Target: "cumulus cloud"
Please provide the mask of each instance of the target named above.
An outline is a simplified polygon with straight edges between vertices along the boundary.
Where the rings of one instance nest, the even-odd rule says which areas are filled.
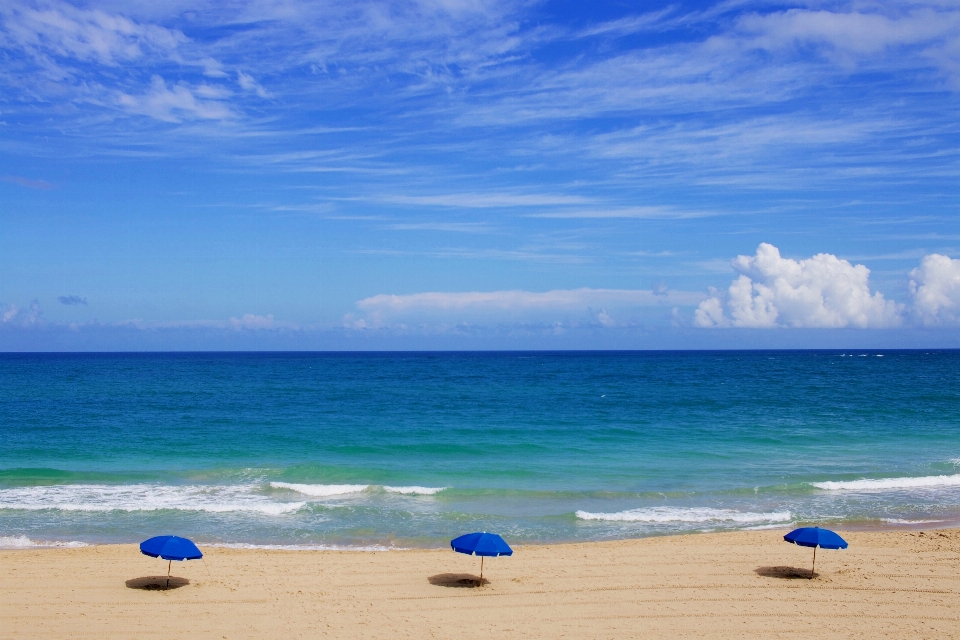
[[[28,308],[22,308],[15,304],[9,304],[0,313],[0,325],[13,328],[28,328],[36,326],[43,322],[42,317],[43,313],[38,300],[32,300]]]
[[[739,327],[762,328],[786,327],[807,328],[868,328],[897,326],[901,324],[903,306],[888,300],[879,292],[871,293],[869,286],[869,269],[863,265],[854,265],[831,254],[822,253],[805,260],[786,259],[781,256],[778,247],[762,242],[753,256],[738,256],[732,263],[735,270],[740,273],[724,294],[716,291],[695,310],[694,323],[700,327]]]
[[[913,311],[916,318],[921,324],[934,325],[960,322],[960,259],[954,259],[938,254],[931,254],[922,258],[920,266],[910,272],[910,289],[913,299]]]
[[[73,295],[67,296],[59,296],[58,299],[59,302],[64,305],[87,305],[87,299],[79,296]]]

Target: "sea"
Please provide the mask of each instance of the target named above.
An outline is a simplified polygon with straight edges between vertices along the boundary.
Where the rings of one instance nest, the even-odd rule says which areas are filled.
[[[691,533],[819,525],[837,529],[924,528],[960,526],[960,351],[841,350],[837,351],[591,352],[0,354],[0,548],[28,548],[138,542],[153,535],[178,534],[204,545],[261,548],[374,550],[443,547],[456,535],[479,530],[496,532],[513,544],[591,541]]]

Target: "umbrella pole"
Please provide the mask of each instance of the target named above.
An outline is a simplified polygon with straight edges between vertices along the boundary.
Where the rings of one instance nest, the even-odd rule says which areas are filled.
[[[480,578],[479,585],[482,586],[483,578],[483,566],[484,558],[485,557],[481,556],[481,563]]]
[[[172,560],[168,560],[168,574],[167,579],[166,586],[167,590],[169,588],[170,574],[171,570]]]
[[[812,580],[814,576],[815,563],[816,557],[816,546],[814,546],[813,559],[813,564],[812,566],[810,579]]]

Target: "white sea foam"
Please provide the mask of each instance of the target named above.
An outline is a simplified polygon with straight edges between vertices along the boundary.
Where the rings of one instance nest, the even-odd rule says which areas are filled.
[[[786,522],[792,519],[789,511],[767,513],[743,512],[727,509],[697,508],[653,507],[651,508],[642,508],[612,513],[593,513],[577,510],[576,515],[579,519],[619,522],[662,523],[729,523],[744,524],[778,522]]]
[[[881,521],[892,524],[914,525],[927,524],[938,523],[945,522],[942,520],[911,520],[892,518],[882,518]]]
[[[369,489],[371,485],[347,484],[302,484],[282,482],[270,482],[270,487],[278,489],[285,489],[297,492],[306,495],[316,497],[324,497],[344,495],[363,492]]]
[[[449,487],[433,487],[411,486],[401,486],[397,487],[389,486],[383,486],[384,490],[390,493],[395,493],[407,495],[433,495],[448,488]]]
[[[334,545],[312,545],[308,544],[298,545],[264,544],[238,543],[217,543],[202,546],[207,547],[237,549],[272,550],[299,551],[346,551],[369,552],[400,550],[405,550],[399,547],[389,547],[381,545],[356,546]]]
[[[76,541],[36,541],[31,539],[24,535],[14,537],[10,536],[6,537],[0,536],[0,549],[15,549],[38,548],[75,548],[88,546],[87,543]]]
[[[261,485],[158,485],[154,484],[104,485],[74,484],[0,489],[0,509],[83,511],[105,512],[110,511],[125,511],[132,512],[165,510],[200,511],[220,513],[229,512],[253,512],[269,515],[278,515],[295,512],[304,506],[305,502],[280,502],[258,493]]]
[[[271,487],[277,489],[285,489],[313,497],[323,497],[340,496],[364,492],[376,488],[378,485],[358,484],[300,484],[274,481],[269,483]],[[434,495],[448,487],[403,486],[381,486],[383,490],[389,493],[412,495]]]
[[[890,478],[882,479],[865,479],[849,481],[835,481],[815,482],[809,483],[814,487],[829,491],[878,491],[912,489],[924,489],[942,487],[960,487],[960,474],[935,476]]]

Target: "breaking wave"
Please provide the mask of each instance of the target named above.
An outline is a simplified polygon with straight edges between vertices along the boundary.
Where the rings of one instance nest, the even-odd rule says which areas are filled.
[[[269,482],[269,488],[290,491],[299,494],[299,500],[269,491],[261,484],[213,485],[168,485],[143,483],[120,485],[96,484],[74,484],[19,487],[0,489],[0,509],[26,510],[30,511],[51,510],[82,512],[105,512],[114,511],[141,512],[167,510],[220,513],[235,512],[250,512],[273,516],[294,513],[310,503],[305,497],[316,499],[343,497],[378,489],[388,493],[411,496],[420,495],[433,495],[446,489],[442,487],[401,486],[393,487],[361,484],[301,484],[281,482]]]
[[[347,551],[370,552],[398,550],[403,550],[403,548],[378,545],[357,546],[313,544],[288,545],[278,544],[225,543],[215,543],[202,546],[215,548],[236,549],[273,550],[294,551]]]
[[[88,546],[87,543],[76,541],[36,541],[31,539],[24,535],[14,537],[12,536],[5,537],[0,535],[0,549],[15,549],[38,548],[75,548]]]
[[[363,492],[369,489],[371,485],[349,484],[302,484],[282,482],[270,482],[271,487],[277,489],[285,489],[306,495],[316,497],[324,497],[350,494]]]
[[[813,487],[829,491],[875,491],[930,488],[943,487],[960,487],[960,474],[935,476],[890,478],[882,479],[864,479],[849,481],[838,481],[810,482]]]
[[[200,485],[161,485],[151,484],[105,485],[78,484],[72,485],[37,486],[0,489],[0,509],[83,511],[103,512],[112,511],[124,511],[133,512],[166,510],[201,511],[219,513],[240,511],[276,515],[295,512],[304,506],[305,502],[278,502],[256,492],[260,485],[230,485],[222,486]]]
[[[449,488],[450,487],[433,487],[411,486],[401,486],[397,487],[389,486],[384,486],[383,488],[386,492],[408,495],[433,495]]]
[[[363,492],[378,488],[378,485],[345,484],[341,485],[327,484],[300,484],[274,481],[269,483],[272,488],[289,490],[313,497],[324,497],[345,495]],[[448,488],[446,487],[399,486],[381,486],[382,490],[386,492],[407,495],[433,495]]]
[[[728,509],[653,507],[636,509],[612,513],[593,513],[582,511],[576,511],[577,518],[584,520],[594,520],[616,522],[633,522],[659,524],[664,523],[726,523],[745,524],[787,522],[793,517],[789,511],[767,513],[743,512]]]

